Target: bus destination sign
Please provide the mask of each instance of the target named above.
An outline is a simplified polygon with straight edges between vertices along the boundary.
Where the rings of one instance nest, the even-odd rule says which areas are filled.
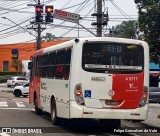
[[[54,18],[66,21],[70,22],[77,23],[79,22],[80,16],[79,14],[76,14],[64,11],[55,9],[54,14]]]

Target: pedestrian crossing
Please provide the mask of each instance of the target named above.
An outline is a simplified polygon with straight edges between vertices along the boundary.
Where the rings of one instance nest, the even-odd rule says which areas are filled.
[[[33,105],[29,104],[28,100],[24,101],[21,101],[17,99],[8,100],[6,99],[0,99],[0,109],[28,109],[26,108],[31,109],[33,109]]]
[[[23,107],[27,107],[22,103],[24,102],[15,102],[17,106],[18,107],[22,108]],[[0,107],[8,107],[9,106],[7,102],[0,102]]]
[[[0,133],[0,136],[11,136],[9,134],[5,133]]]

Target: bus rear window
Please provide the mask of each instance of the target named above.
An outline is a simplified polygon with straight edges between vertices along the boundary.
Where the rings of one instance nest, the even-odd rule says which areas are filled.
[[[82,62],[82,68],[86,71],[90,72],[105,73],[121,73],[119,74],[139,73],[143,71],[144,63],[144,50],[142,46],[133,44],[116,43],[100,42],[101,43],[95,42],[86,42],[88,43],[84,43],[83,47]]]

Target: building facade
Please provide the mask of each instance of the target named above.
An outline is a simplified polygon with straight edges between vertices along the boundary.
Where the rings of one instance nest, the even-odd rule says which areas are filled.
[[[16,59],[19,60],[21,63],[22,61],[22,69],[18,69],[18,71],[23,72],[24,72],[28,69],[26,68],[31,56],[35,53],[36,49],[36,43],[19,43],[17,44],[3,44],[5,45],[0,44],[0,71],[8,71],[13,72],[17,71],[13,66],[13,61],[14,61],[16,57],[15,58],[16,54],[18,58]],[[67,41],[65,40],[59,40],[61,41],[44,42],[42,43],[41,48],[43,48],[58,44]]]

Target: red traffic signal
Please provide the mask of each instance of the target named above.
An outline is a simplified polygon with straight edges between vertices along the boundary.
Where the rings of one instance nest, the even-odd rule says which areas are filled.
[[[43,6],[36,6],[35,11],[37,13],[42,13],[43,11]]]
[[[45,12],[48,13],[53,13],[53,6],[46,6],[45,8]]]

